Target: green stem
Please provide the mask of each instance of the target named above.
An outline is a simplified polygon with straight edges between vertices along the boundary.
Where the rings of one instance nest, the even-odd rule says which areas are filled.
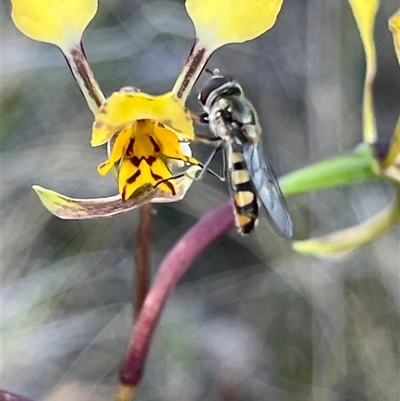
[[[357,182],[361,182],[369,180],[374,180],[379,178],[375,173],[373,168],[374,164],[374,159],[369,151],[363,150],[362,151],[352,154],[321,162],[290,173],[279,180],[282,191],[286,196],[290,196],[310,192],[317,190],[339,186],[349,185]]]

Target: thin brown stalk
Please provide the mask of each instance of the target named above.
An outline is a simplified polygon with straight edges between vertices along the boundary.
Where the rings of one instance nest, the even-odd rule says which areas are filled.
[[[140,208],[139,225],[137,232],[137,245],[135,251],[135,278],[134,301],[134,318],[137,319],[143,304],[149,288],[150,278],[150,260],[151,238],[151,232],[153,213],[153,205],[150,203],[144,205]]]

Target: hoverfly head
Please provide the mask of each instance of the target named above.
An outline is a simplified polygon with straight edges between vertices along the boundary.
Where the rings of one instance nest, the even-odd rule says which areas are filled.
[[[242,94],[242,88],[236,81],[229,77],[221,75],[220,71],[217,68],[212,71],[207,69],[206,72],[213,74],[206,82],[200,92],[198,98],[201,104],[206,107],[210,107],[216,98],[219,97],[234,95],[238,95]]]

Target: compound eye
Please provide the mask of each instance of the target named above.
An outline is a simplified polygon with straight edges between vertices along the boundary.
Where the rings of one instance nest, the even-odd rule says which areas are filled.
[[[213,77],[208,80],[200,92],[199,97],[200,102],[204,105],[206,104],[207,100],[212,92],[219,88],[230,81],[229,79],[225,77],[217,76],[218,77]]]

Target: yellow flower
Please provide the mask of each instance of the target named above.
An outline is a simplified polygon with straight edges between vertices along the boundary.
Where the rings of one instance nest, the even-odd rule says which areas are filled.
[[[193,181],[192,177],[202,166],[183,149],[191,150],[186,142],[194,139],[192,120],[183,105],[209,58],[216,49],[229,43],[241,43],[260,36],[274,25],[284,0],[236,0],[228,6],[226,0],[186,0],[186,8],[195,26],[196,34],[194,44],[171,92],[164,95],[154,97],[131,90],[116,92],[106,101],[86,58],[82,40],[84,31],[97,12],[98,0],[11,0],[13,21],[19,30],[32,39],[56,45],[62,52],[79,87],[96,119],[93,126],[92,147],[108,143],[109,159],[98,167],[100,174],[105,174],[112,169],[118,174],[119,195],[106,198],[92,199],[70,198],[47,189],[35,186],[36,191],[42,201],[51,212],[62,218],[96,218],[115,215],[149,202],[174,202],[182,199]],[[172,163],[183,167],[185,163],[192,165],[176,178],[171,170]]]
[[[107,174],[118,162],[118,181],[119,191],[123,200],[127,200],[139,189],[145,185],[150,185],[172,195],[176,195],[176,185],[173,174],[170,168],[170,159],[180,160],[194,165],[198,164],[197,160],[183,152],[182,143],[194,139],[193,123],[190,114],[176,96],[170,92],[159,96],[153,96],[130,89],[124,89],[112,94],[100,108],[93,125],[92,146],[99,146],[115,138],[109,159],[98,166],[98,170],[101,175]]]

